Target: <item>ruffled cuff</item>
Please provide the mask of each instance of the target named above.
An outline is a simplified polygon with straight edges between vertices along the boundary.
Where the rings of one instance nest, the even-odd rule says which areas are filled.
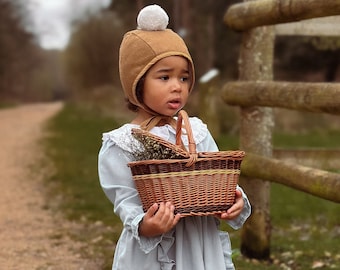
[[[238,217],[232,220],[228,220],[227,222],[232,228],[236,230],[242,227],[245,222],[250,215],[251,213],[251,206],[249,201],[246,195],[242,189],[241,187],[237,186],[237,189],[241,191],[244,202],[244,207],[242,211]]]
[[[139,233],[139,225],[143,218],[145,214],[144,213],[137,216],[136,216],[132,222],[131,227],[133,236],[137,241],[142,251],[147,254],[148,253],[157,247],[157,246],[162,240],[162,235],[154,237],[148,237],[140,236]]]

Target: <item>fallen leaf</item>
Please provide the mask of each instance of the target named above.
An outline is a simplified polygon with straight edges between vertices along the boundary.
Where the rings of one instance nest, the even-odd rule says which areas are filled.
[[[312,265],[312,269],[315,269],[320,268],[326,266],[324,265],[326,264],[321,261],[314,261]]]

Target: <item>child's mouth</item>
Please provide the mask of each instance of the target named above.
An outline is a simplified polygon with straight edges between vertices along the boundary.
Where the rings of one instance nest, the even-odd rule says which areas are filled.
[[[168,102],[170,108],[172,109],[176,109],[180,108],[181,102],[178,100],[171,100],[170,102],[169,100],[169,104]]]

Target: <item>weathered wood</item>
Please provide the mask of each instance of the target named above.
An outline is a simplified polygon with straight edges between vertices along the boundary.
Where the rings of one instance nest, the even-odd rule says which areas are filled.
[[[275,25],[275,29],[276,35],[288,35],[311,36],[333,36],[337,37],[340,36],[340,27],[339,29],[340,21],[340,16],[328,16],[330,17],[316,18],[310,19],[297,22],[288,23],[284,23]]]
[[[248,219],[242,229],[241,238],[241,250],[242,254],[250,258],[265,259],[269,259],[270,255],[270,241],[271,237],[270,222],[270,183],[261,179],[249,179],[242,177],[240,184],[247,194],[252,206],[252,214]],[[273,27],[259,27],[244,33],[240,51],[239,64],[239,79],[244,81],[251,80],[271,81],[273,78],[273,71],[274,31]],[[269,157],[272,155],[272,139],[273,115],[272,108],[257,107],[253,106],[251,107],[242,107],[240,111],[241,115],[240,120],[240,148],[246,151]]]
[[[338,115],[340,112],[340,83],[305,83],[285,82],[251,81],[243,82],[231,82],[224,85],[223,90],[223,98],[226,103],[230,105],[246,106],[261,106],[278,107],[303,111],[326,113]]]
[[[340,172],[340,149],[333,149],[311,148],[287,149],[279,148],[275,148],[273,152],[273,157],[277,159],[299,164],[305,166],[325,170],[337,171]]]
[[[273,159],[254,154],[248,153],[247,154],[242,163],[241,172],[245,175],[252,178],[260,178],[269,181],[278,183],[316,196],[328,200],[340,203],[340,174],[329,172],[295,164],[290,162],[286,162],[281,160]]]
[[[259,0],[255,1],[252,1],[231,5],[224,16],[224,22],[231,28],[238,31],[242,31],[259,26],[272,25],[282,23],[294,22],[306,19],[336,15],[340,15],[340,0],[323,1],[319,0]]]

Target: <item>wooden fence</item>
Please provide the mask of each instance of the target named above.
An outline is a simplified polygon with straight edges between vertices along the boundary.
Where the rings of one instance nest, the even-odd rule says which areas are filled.
[[[275,154],[271,143],[273,122],[272,107],[279,107],[302,111],[307,111],[340,115],[340,83],[273,82],[273,58],[275,34],[275,25],[328,16],[340,15],[340,1],[300,0],[245,0],[244,2],[230,6],[225,15],[224,20],[227,25],[236,31],[242,31],[243,35],[239,59],[239,81],[227,83],[223,89],[223,98],[226,104],[240,106],[240,141],[241,147],[247,154],[242,166],[242,175],[246,178],[242,180],[242,185],[251,201],[253,210],[252,215],[242,230],[241,252],[249,257],[264,259],[269,258],[270,249],[269,182],[277,182],[331,201],[340,203],[340,174],[326,171],[282,159],[282,155]]]
[[[269,107],[279,107],[302,111],[318,112],[340,115],[340,83],[315,83],[293,82],[276,82],[259,78],[258,80],[246,80],[228,83],[224,86],[223,95],[223,99],[227,104],[241,106],[242,108],[258,106]],[[261,26],[298,21],[305,19],[335,15],[340,14],[340,1],[327,1],[311,0],[307,1],[291,0],[256,0],[233,5],[229,8],[225,16],[225,21],[229,27],[237,31],[244,31]],[[338,195],[334,197],[330,197],[325,194],[314,193],[314,195],[340,203],[340,174],[331,174],[329,178],[336,180],[329,183],[325,181],[324,185],[333,185],[335,182],[338,190]],[[252,176],[254,172],[248,172],[248,168],[244,167],[247,176]],[[297,186],[298,189],[310,193],[310,190]],[[279,176],[280,171],[271,177]],[[247,43],[240,46],[246,47]],[[262,57],[269,57],[263,54]],[[312,178],[314,172],[311,171]],[[307,177],[308,182],[311,178]]]

